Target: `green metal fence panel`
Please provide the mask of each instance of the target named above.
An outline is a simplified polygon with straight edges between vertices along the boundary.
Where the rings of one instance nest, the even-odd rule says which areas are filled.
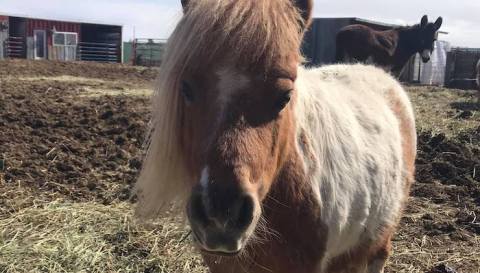
[[[123,45],[123,56],[122,63],[130,64],[134,63],[132,61],[133,45],[133,42],[124,42]]]

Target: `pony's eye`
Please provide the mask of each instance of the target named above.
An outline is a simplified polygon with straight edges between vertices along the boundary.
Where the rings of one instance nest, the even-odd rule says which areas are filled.
[[[290,102],[291,98],[292,90],[285,92],[279,96],[276,100],[274,105],[275,111],[279,112],[286,107],[286,105]]]
[[[187,102],[191,103],[193,102],[195,98],[193,90],[188,82],[184,81],[182,81],[180,86],[180,90],[182,94]]]

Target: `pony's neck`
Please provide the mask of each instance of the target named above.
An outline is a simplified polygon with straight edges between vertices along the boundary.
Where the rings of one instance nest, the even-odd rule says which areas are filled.
[[[280,175],[276,182],[272,185],[272,189],[264,202],[264,215],[268,228],[270,229],[265,236],[270,238],[264,246],[266,257],[256,257],[261,261],[270,259],[269,257],[279,257],[283,261],[281,265],[274,265],[276,272],[313,272],[325,253],[326,243],[325,239],[327,230],[320,221],[320,207],[308,181],[302,171],[303,167],[297,155],[292,155],[288,161],[286,162]],[[284,248],[286,244],[290,247],[288,249]],[[301,265],[301,270],[297,267]]]

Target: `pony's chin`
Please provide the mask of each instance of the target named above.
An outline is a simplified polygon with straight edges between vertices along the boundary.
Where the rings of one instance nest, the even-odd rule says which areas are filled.
[[[230,257],[235,257],[239,256],[239,255],[242,251],[242,249],[239,250],[235,252],[227,252],[215,251],[211,251],[203,249],[201,249],[202,254],[204,254],[210,256]]]
[[[215,249],[211,249],[204,244],[197,236],[198,235],[194,232],[193,231],[194,236],[193,237],[194,242],[198,250],[203,254],[209,256],[235,257],[239,255],[243,250],[245,245],[244,243],[240,243],[240,245],[238,245],[238,249],[233,250],[227,250],[227,248],[222,247]]]
[[[422,58],[422,62],[424,63],[428,63],[430,60],[431,59]]]

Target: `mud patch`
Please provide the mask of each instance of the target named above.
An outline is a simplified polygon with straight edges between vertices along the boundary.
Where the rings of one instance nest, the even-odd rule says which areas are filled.
[[[150,70],[147,77],[142,78],[140,73],[133,73],[131,67],[125,70],[97,64],[84,66],[82,65],[45,62],[34,62],[32,70],[28,70],[28,75],[38,73],[36,66],[46,68],[39,75],[48,75],[57,80],[42,79],[24,80],[4,77],[0,86],[0,142],[0,175],[7,186],[22,185],[44,192],[56,193],[73,200],[97,200],[106,205],[115,200],[127,200],[130,195],[130,190],[139,170],[141,157],[141,150],[149,114],[149,100],[148,96],[98,95],[93,97],[81,96],[85,91],[84,84],[107,85],[103,80],[87,79],[79,81],[77,77],[57,75],[59,68],[66,68],[60,72],[84,76],[92,75],[114,77],[119,80],[112,84],[128,89],[132,83],[123,82],[125,73],[132,72],[126,79],[134,79],[136,84],[143,88],[151,84]],[[14,65],[8,75],[19,73]],[[0,73],[7,71],[0,69]]]

